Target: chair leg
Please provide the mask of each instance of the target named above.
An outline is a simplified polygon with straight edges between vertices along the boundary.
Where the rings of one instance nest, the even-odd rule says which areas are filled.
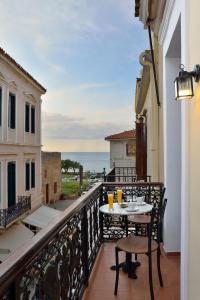
[[[153,287],[152,272],[152,257],[151,253],[148,253],[149,270],[149,284],[150,290],[151,300],[154,300],[154,294]]]
[[[162,286],[163,288],[163,283],[161,271],[160,264],[160,256],[161,254],[160,247],[158,247],[157,252],[157,264],[158,274],[161,288]]]
[[[116,265],[116,275],[115,284],[114,295],[117,295],[118,288],[119,276],[119,254],[118,256],[119,251],[117,247],[115,247],[115,251]]]

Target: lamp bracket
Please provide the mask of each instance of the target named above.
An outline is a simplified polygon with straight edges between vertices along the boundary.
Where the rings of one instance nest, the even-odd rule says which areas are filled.
[[[193,70],[194,71],[189,72],[194,78],[196,83],[197,82],[200,80],[200,66],[198,63],[197,66],[196,64]]]

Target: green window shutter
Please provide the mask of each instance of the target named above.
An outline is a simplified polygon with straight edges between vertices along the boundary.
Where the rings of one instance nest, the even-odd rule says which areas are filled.
[[[15,95],[11,94],[9,94],[9,126],[11,129],[15,129],[16,125],[15,122],[16,124],[16,99]]]
[[[30,163],[28,162],[26,162],[25,167],[25,187],[27,191],[30,190]]]
[[[29,132],[30,117],[30,107],[29,103],[26,103],[25,106],[25,132]]]
[[[2,124],[2,89],[0,86],[0,127]]]
[[[31,133],[35,133],[35,108],[33,105],[31,108]]]
[[[35,162],[31,162],[31,188],[35,188]]]
[[[15,162],[9,162],[7,168],[7,193],[8,203],[8,207],[15,205],[16,201],[16,167]]]

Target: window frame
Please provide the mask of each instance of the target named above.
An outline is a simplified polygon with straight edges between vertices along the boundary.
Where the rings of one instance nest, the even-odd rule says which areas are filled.
[[[10,92],[9,93],[8,110],[8,128],[14,130],[16,129],[16,95],[14,93]],[[13,99],[14,101],[13,103],[12,101]],[[13,105],[14,102],[14,106]],[[13,107],[13,111],[12,109]]]
[[[25,132],[28,133],[30,132],[30,104],[29,102],[25,102]],[[28,112],[27,110],[28,107]]]
[[[34,160],[32,161],[31,161],[30,165],[31,165],[30,169],[31,175],[30,174],[31,180],[30,179],[31,183],[30,181],[31,184],[31,189],[34,189],[36,185],[36,175],[35,177],[36,173],[36,165]],[[34,169],[33,167],[34,165]]]
[[[30,174],[31,176],[30,171],[30,162],[28,159],[25,163],[25,191],[30,191],[31,184],[31,180],[30,176],[31,178]]]
[[[3,111],[2,113],[3,107],[2,108],[3,100],[2,102],[3,89],[1,85],[0,84],[0,128],[2,125],[2,119]]]
[[[13,93],[9,92],[8,107],[8,128],[15,130],[16,128],[16,95]],[[14,109],[14,115],[12,112],[12,106]],[[12,101],[10,100],[14,99],[14,107]]]
[[[30,123],[31,121],[30,131],[32,134],[36,134],[35,133],[36,129],[35,131],[36,124],[35,120],[36,110],[35,105],[31,105],[30,114]]]

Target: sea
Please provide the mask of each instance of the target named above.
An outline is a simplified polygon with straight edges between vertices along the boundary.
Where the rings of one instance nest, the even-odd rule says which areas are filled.
[[[62,152],[61,155],[61,160],[68,159],[79,162],[83,167],[83,171],[85,172],[88,171],[96,173],[103,172],[103,168],[107,169],[106,170],[106,174],[110,169],[110,153],[108,152]]]

